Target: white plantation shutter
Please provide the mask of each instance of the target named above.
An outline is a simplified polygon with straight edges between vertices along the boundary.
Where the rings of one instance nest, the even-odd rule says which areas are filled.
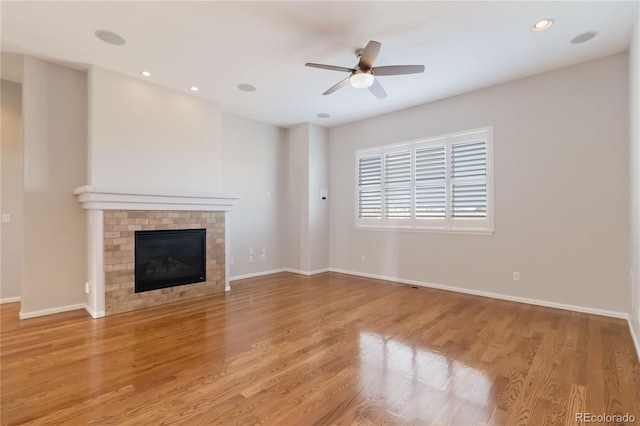
[[[451,144],[451,216],[454,221],[460,219],[487,219],[487,144],[486,140],[479,139],[471,142],[455,143]]]
[[[382,216],[382,158],[381,154],[364,155],[358,159],[358,219],[380,219]]]
[[[397,145],[392,145],[356,152],[357,182],[357,202],[356,225],[363,227],[489,233],[493,232],[493,184],[492,180],[493,128],[487,128],[453,134]]]
[[[438,143],[416,148],[415,153],[415,219],[444,220],[446,216],[446,153],[444,144]]]
[[[411,183],[412,179],[411,172],[411,152],[409,146],[399,151],[393,151],[385,154],[385,158],[384,167],[385,171],[384,192],[384,216],[388,219],[411,219],[412,204]]]

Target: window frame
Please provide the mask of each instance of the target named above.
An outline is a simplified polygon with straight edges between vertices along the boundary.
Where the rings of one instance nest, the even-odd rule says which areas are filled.
[[[421,232],[475,234],[492,235],[494,230],[494,219],[493,156],[494,152],[493,141],[493,126],[431,137],[405,142],[363,149],[355,151],[355,229],[360,230],[404,231]],[[477,141],[481,139],[486,140],[486,218],[470,219],[456,219],[452,217],[453,180],[451,176],[452,166],[452,145]],[[429,186],[429,183],[416,183],[416,150],[436,146],[444,146],[445,158],[445,218],[416,218],[416,188]],[[391,153],[404,151],[408,147],[411,153],[411,211],[409,219],[387,218],[385,201],[387,184],[385,179],[386,155]],[[381,218],[359,218],[359,211],[360,206],[359,163],[360,159],[377,155],[381,161],[381,181],[380,185],[381,213]]]

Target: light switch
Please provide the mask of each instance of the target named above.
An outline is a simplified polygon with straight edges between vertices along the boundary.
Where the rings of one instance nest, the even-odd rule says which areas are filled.
[[[1,215],[1,223],[10,223],[10,214],[6,213],[5,213]]]

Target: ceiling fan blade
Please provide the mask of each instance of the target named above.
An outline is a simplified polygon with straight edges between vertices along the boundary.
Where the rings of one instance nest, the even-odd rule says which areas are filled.
[[[305,66],[310,67],[323,69],[336,71],[349,72],[354,72],[355,70],[351,68],[337,66],[321,64],[311,63],[306,63]]]
[[[350,76],[342,80],[324,92],[323,95],[328,95],[336,91],[344,86],[349,83],[350,77]]]
[[[378,55],[381,44],[375,41],[369,41],[363,52],[360,57],[359,64],[358,63],[359,68],[366,71],[372,68],[375,61]]]
[[[377,76],[402,75],[407,74],[415,74],[424,72],[425,68],[424,65],[397,65],[393,66],[388,66],[374,67],[372,70],[373,74]]]
[[[369,88],[370,91],[379,99],[383,99],[387,97],[386,91],[384,89],[377,79],[375,79],[373,83]]]

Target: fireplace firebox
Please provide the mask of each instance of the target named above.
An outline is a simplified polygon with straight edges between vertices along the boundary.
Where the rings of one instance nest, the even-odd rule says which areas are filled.
[[[170,287],[206,281],[206,229],[185,229],[183,230],[170,230],[136,231],[134,244],[135,256],[135,293]]]

